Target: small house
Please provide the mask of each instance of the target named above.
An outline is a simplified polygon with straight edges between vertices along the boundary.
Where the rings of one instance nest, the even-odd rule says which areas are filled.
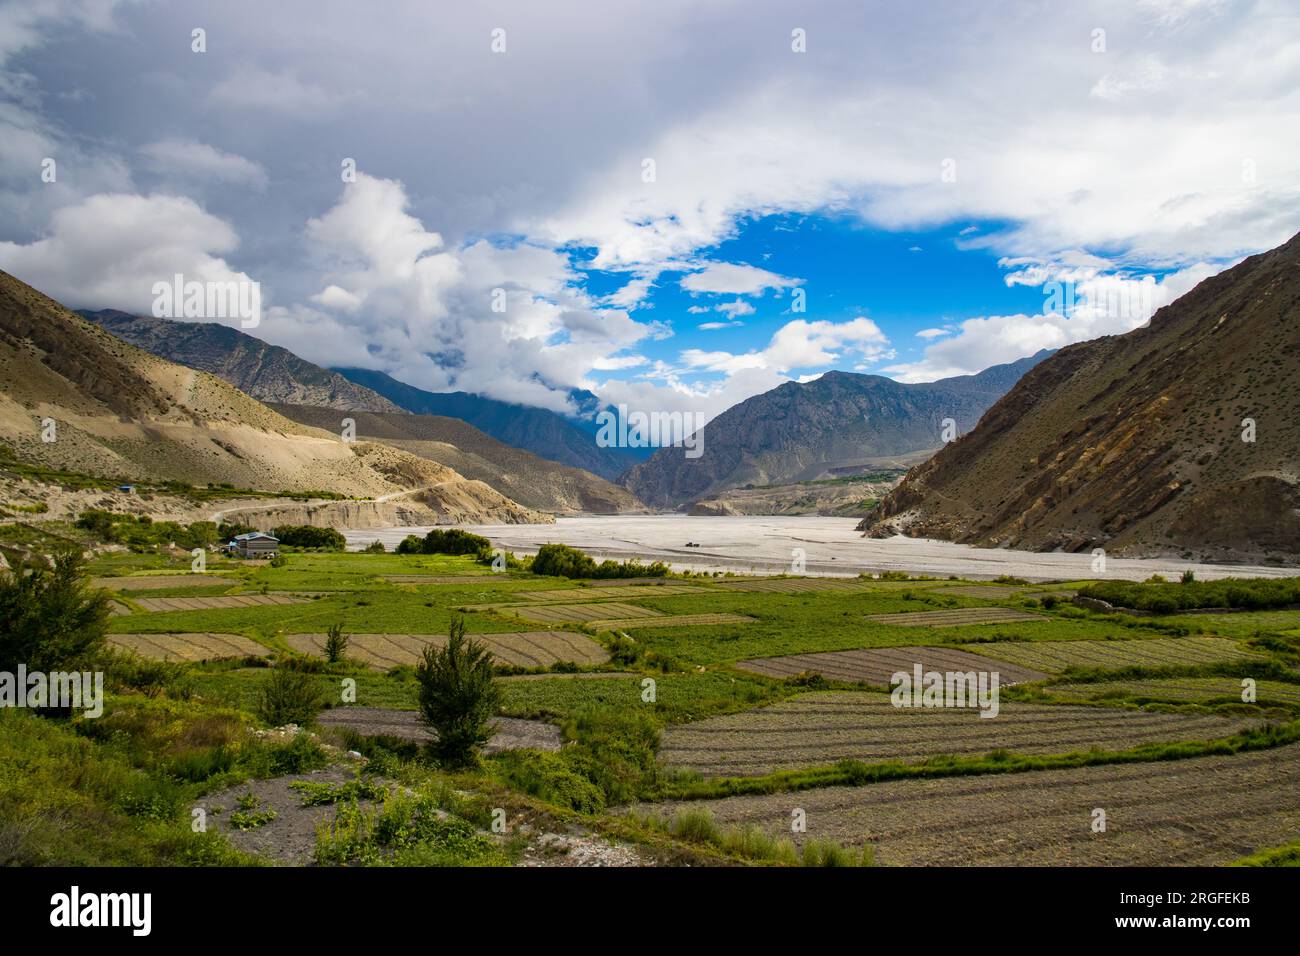
[[[272,558],[278,554],[279,539],[269,534],[258,531],[238,535],[233,538],[228,547],[242,558]]]

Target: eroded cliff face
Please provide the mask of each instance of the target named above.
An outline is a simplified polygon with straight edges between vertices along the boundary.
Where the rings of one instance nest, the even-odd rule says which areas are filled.
[[[1202,283],[1133,332],[1069,346],[1032,370],[984,416],[977,428],[914,469],[862,527],[876,538],[899,533],[987,546],[1076,551],[1101,547],[1127,555],[1175,555],[1207,559],[1300,562],[1300,240],[1299,236],[1276,250],[1254,257]]]

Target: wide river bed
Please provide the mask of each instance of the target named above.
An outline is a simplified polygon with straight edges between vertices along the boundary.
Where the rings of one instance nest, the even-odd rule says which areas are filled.
[[[1094,571],[1092,554],[1039,553],[1001,549],[984,549],[934,540],[897,537],[880,540],[861,537],[852,518],[763,516],[693,517],[678,515],[563,516],[553,525],[466,525],[461,528],[487,537],[498,546],[519,554],[535,553],[540,545],[556,541],[580,548],[598,558],[662,560],[677,570],[722,570],[740,573],[798,573],[853,576],[863,571],[903,570],[911,573],[979,579],[1008,575],[1033,580],[1123,579],[1142,580],[1156,573],[1175,579],[1185,569],[1193,569],[1200,580],[1240,575],[1278,577],[1296,573],[1294,569],[1233,565],[1201,564],[1172,559],[1124,559],[1107,556],[1104,572]],[[428,527],[405,527],[344,532],[353,550],[378,539],[391,549],[408,534],[424,535]]]

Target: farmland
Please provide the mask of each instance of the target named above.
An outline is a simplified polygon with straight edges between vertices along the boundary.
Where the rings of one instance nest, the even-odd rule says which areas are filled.
[[[1300,832],[1300,744],[1267,751],[1166,762],[1037,771],[1030,777],[1020,774],[886,782],[864,787],[833,787],[805,792],[725,798],[707,804],[718,821],[733,826],[752,824],[774,834],[788,834],[791,810],[797,807],[807,814],[807,831],[795,839],[827,839],[848,845],[867,843],[874,848],[879,862],[896,865],[1025,866],[1042,865],[1185,866],[1226,864],[1243,855],[1247,848],[1283,844]],[[1106,832],[1092,831],[1094,807],[1106,810]],[[681,808],[671,804],[653,808],[665,815]]]
[[[1044,707],[1004,703],[996,717],[985,720],[975,708],[910,709],[894,707],[885,693],[826,692],[801,695],[774,705],[670,728],[664,735],[660,757],[670,766],[709,776],[747,776],[831,764],[842,760],[915,762],[939,755],[972,755],[1004,750],[1027,754],[1067,753],[1097,749],[1122,750],[1151,743],[1226,737],[1251,726],[1253,722],[1198,715],[1190,716],[1098,708]]]
[[[1153,859],[1165,851],[1186,862],[1219,862],[1286,843],[1296,807],[1265,774],[1293,757],[1300,738],[1300,644],[1287,635],[1300,628],[1300,613],[1287,609],[1146,617],[1100,613],[1069,603],[1077,582],[1032,585],[925,579],[684,576],[576,581],[534,575],[518,567],[495,574],[469,556],[291,553],[279,566],[215,557],[206,575],[184,574],[187,561],[107,554],[90,570],[121,606],[109,624],[111,647],[178,671],[124,671],[108,703],[103,729],[140,723],[140,693],[171,710],[168,727],[205,726],[219,713],[250,727],[265,727],[261,708],[278,670],[296,668],[327,707],[311,726],[320,738],[433,787],[529,802],[530,813],[576,814],[591,833],[611,833],[652,855],[666,832],[623,812],[630,806],[654,815],[708,809],[722,827],[754,824],[778,834],[793,805],[809,810],[809,835],[848,846],[870,845],[882,863],[1101,862]],[[450,776],[419,749],[433,738],[419,719],[418,666],[427,648],[444,648],[457,618],[499,671],[496,729],[475,769]],[[997,673],[1002,697],[992,718],[973,707],[895,707],[886,690],[894,673]],[[1215,797],[1182,768],[1221,765],[1263,782],[1216,829],[1205,810]],[[1107,843],[1071,835],[1080,794],[1112,792],[1117,822]],[[1168,776],[1167,804],[1139,805],[1131,794]],[[674,850],[737,863],[736,850],[675,846]],[[1165,818],[1185,811],[1196,832],[1168,828]],[[333,627],[347,639],[331,659],[325,645]],[[1255,680],[1257,702],[1240,700],[1245,677]],[[913,800],[929,827],[907,818]],[[996,818],[998,805],[1012,806],[1011,823]],[[293,859],[309,862],[313,849],[304,845]],[[239,839],[238,846],[266,847],[266,840]],[[142,767],[162,758],[141,752]]]

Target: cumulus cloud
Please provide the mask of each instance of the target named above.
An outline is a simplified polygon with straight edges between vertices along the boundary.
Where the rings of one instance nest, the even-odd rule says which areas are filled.
[[[748,265],[722,262],[710,262],[699,269],[684,276],[680,282],[682,288],[693,293],[713,293],[747,295],[760,294],[769,289],[784,289],[800,284],[802,280],[781,276],[770,271]]]
[[[248,275],[231,267],[224,257],[236,249],[240,240],[231,225],[203,210],[189,198],[161,195],[101,194],[55,212],[46,235],[30,243],[0,242],[0,267],[71,307],[116,308],[148,315],[152,307],[154,282],[170,282],[179,273],[188,281],[210,282],[253,281]]]

